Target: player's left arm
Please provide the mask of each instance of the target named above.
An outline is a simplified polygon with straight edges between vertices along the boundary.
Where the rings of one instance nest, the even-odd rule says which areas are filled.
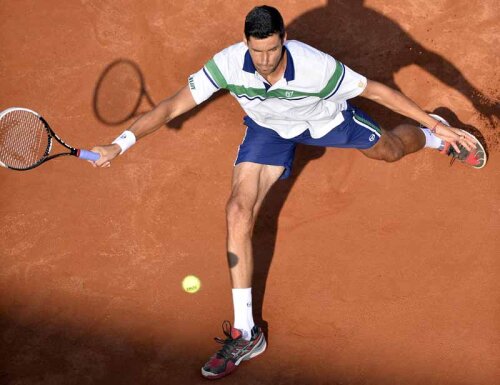
[[[449,127],[435,120],[424,111],[412,100],[400,92],[373,80],[367,80],[367,84],[364,90],[360,95],[386,107],[397,113],[412,119],[420,123],[426,127],[435,128],[435,135],[444,140],[451,143],[456,149],[457,143],[461,138],[462,132],[458,129],[453,127]],[[474,149],[475,143],[467,136],[462,142],[468,150]]]

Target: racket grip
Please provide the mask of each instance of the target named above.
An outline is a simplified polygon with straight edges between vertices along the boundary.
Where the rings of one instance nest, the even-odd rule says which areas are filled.
[[[98,153],[86,150],[80,149],[78,152],[77,156],[81,159],[85,160],[96,161],[100,158],[100,154]]]

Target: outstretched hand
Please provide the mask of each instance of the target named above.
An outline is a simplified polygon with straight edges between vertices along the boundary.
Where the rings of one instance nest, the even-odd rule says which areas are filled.
[[[475,141],[463,130],[456,128],[447,126],[439,122],[435,128],[433,132],[436,136],[445,141],[450,143],[457,153],[460,153],[459,144],[466,148],[468,151],[472,151],[475,147]]]
[[[112,144],[108,145],[100,146],[93,147],[91,151],[96,152],[100,154],[100,158],[95,162],[91,161],[89,162],[95,167],[110,167],[112,161],[115,157],[119,155],[121,151],[120,147],[116,144]]]

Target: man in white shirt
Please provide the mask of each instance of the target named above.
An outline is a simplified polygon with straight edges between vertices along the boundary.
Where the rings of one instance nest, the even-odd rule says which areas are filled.
[[[102,156],[93,166],[108,167],[110,161],[133,145],[137,139],[153,132],[165,123],[190,110],[207,99],[219,89],[227,89],[238,101],[246,113],[245,121],[247,129],[234,166],[232,189],[226,209],[228,226],[227,251],[231,277],[234,312],[234,324],[224,321],[223,328],[226,339],[217,339],[224,346],[202,367],[202,376],[212,379],[220,378],[234,371],[240,363],[261,354],[266,349],[266,342],[262,331],[253,321],[251,293],[253,266],[251,235],[257,214],[268,191],[277,180],[290,174],[296,143],[328,147],[356,148],[369,158],[392,162],[425,147],[434,148],[475,168],[482,168],[486,162],[486,154],[477,139],[463,130],[450,127],[445,120],[436,115],[429,115],[403,94],[358,74],[330,56],[298,41],[287,41],[283,20],[277,9],[262,5],[253,9],[246,17],[244,41],[229,47],[218,53],[199,71],[189,77],[188,84],[172,96],[162,101],[151,111],[144,115],[110,145],[93,148]],[[347,101],[357,96],[363,96],[420,123],[420,127],[407,124],[400,125],[389,131],[384,130],[371,118]]]

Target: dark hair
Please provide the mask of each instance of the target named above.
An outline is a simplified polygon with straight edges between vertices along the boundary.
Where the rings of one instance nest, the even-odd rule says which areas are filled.
[[[244,31],[246,38],[253,37],[259,39],[264,39],[276,33],[279,33],[280,38],[283,39],[285,35],[285,28],[283,18],[277,9],[273,7],[264,5],[253,8],[246,17]]]

